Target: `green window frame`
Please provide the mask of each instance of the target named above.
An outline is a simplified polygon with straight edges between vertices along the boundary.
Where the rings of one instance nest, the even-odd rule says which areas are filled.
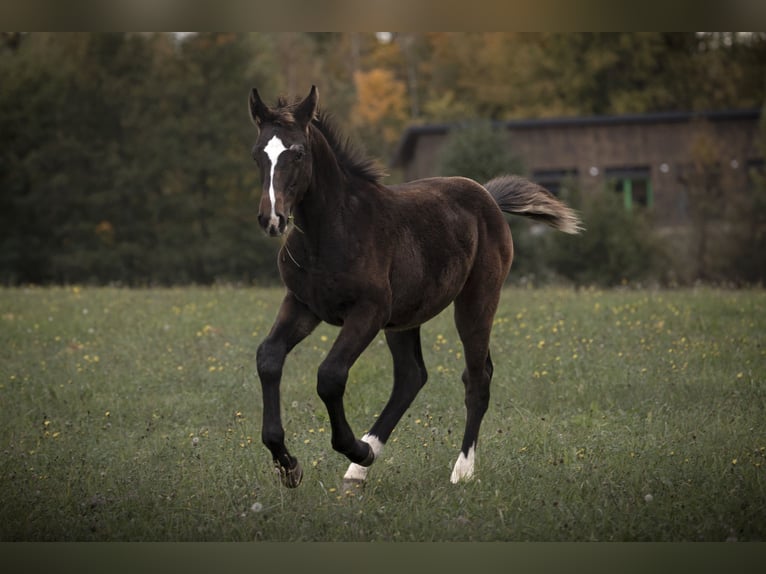
[[[651,170],[647,167],[642,167],[616,168],[608,168],[605,173],[608,188],[622,195],[624,207],[628,211],[632,211],[633,207],[636,205],[646,208],[651,208],[654,202],[652,181],[651,180]]]

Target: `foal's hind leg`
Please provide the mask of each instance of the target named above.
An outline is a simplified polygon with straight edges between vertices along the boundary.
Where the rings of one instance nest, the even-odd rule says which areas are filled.
[[[385,336],[394,362],[394,380],[392,393],[386,405],[371,429],[361,440],[370,444],[377,459],[393,430],[427,380],[427,371],[423,360],[419,327],[405,331],[386,331]],[[352,462],[344,476],[344,481],[353,483],[365,480],[369,468]]]
[[[493,318],[499,298],[499,286],[492,292],[484,292],[481,297],[474,293],[464,291],[455,302],[455,321],[464,349],[466,364],[462,377],[465,388],[465,402],[467,414],[464,436],[460,452],[451,475],[451,483],[472,479],[474,472],[476,447],[481,423],[489,405],[490,389],[493,367],[489,351],[489,341]]]

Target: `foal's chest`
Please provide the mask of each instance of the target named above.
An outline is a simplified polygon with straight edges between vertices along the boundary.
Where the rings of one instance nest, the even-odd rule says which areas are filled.
[[[323,321],[336,326],[342,325],[348,311],[358,299],[360,291],[364,290],[357,280],[344,271],[330,271],[308,268],[300,263],[287,249],[283,248],[279,256],[279,268],[282,279],[286,287],[303,303]]]

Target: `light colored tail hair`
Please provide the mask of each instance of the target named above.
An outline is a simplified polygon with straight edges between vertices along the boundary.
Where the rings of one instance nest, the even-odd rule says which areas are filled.
[[[503,175],[491,180],[483,185],[494,198],[503,212],[528,217],[542,222],[565,233],[576,234],[584,229],[578,215],[544,188],[539,185],[524,178],[512,175]]]

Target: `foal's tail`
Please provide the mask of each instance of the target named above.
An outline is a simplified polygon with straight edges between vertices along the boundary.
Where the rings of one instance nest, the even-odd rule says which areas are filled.
[[[523,178],[511,175],[505,175],[493,179],[484,184],[503,212],[528,217],[542,222],[565,233],[576,234],[584,229],[577,214],[545,189],[537,184]]]

